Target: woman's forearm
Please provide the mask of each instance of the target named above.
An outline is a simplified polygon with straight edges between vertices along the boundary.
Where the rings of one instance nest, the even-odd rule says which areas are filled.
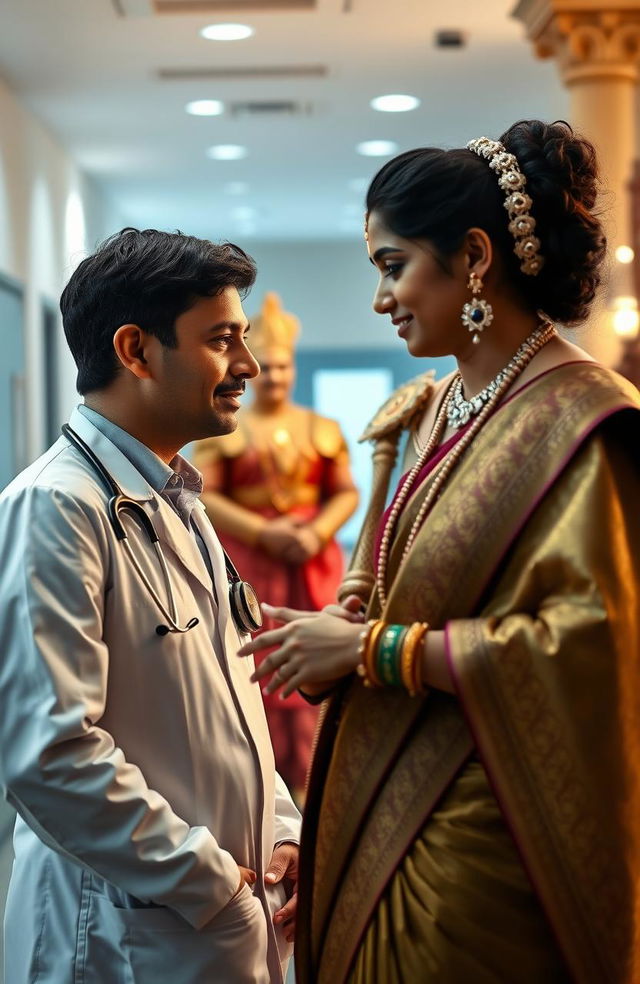
[[[423,645],[422,661],[422,681],[425,686],[444,691],[453,694],[455,690],[448,663],[445,645],[445,633],[441,630],[429,630],[426,635]]]

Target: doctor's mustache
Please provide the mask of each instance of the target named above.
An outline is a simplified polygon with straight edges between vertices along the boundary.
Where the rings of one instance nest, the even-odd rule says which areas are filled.
[[[228,383],[223,383],[214,389],[214,396],[223,396],[231,394],[236,395],[239,393],[244,394],[246,387],[246,383],[244,379],[239,379]]]

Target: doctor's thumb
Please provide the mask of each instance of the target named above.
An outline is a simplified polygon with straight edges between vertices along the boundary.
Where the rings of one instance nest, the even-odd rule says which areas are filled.
[[[285,874],[288,868],[289,858],[285,855],[278,856],[278,852],[276,850],[265,873],[264,880],[269,884],[275,884],[281,881]]]

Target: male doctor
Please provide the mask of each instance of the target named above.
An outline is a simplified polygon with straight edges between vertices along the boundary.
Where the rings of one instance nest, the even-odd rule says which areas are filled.
[[[152,230],[124,229],[76,269],[60,300],[65,333],[78,369],[77,388],[85,399],[69,423],[129,499],[153,521],[161,557],[131,508],[119,514],[128,541],[118,541],[107,505],[113,494],[94,466],[65,435],[9,485],[0,498],[0,782],[16,811],[15,854],[5,921],[5,982],[13,984],[281,984],[294,923],[299,816],[276,773],[259,688],[250,682],[251,667],[235,654],[247,635],[233,622],[224,554],[200,503],[201,475],[177,452],[190,441],[233,431],[245,381],[259,372],[246,344],[248,326],[240,300],[256,278],[254,263],[240,248]]]

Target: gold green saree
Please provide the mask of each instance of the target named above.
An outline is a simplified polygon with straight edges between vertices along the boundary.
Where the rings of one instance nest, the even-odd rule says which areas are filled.
[[[502,406],[473,442],[427,519],[406,562],[398,569],[404,539],[428,485],[428,478],[402,515],[390,561],[386,621],[404,623],[422,619],[445,631],[456,697],[433,691],[423,700],[387,690],[373,691],[352,680],[331,700],[320,737],[309,788],[302,846],[296,970],[299,984],[394,984],[483,984],[576,981],[580,984],[636,984],[640,979],[637,932],[640,818],[640,701],[640,402],[636,391],[613,373],[591,363],[573,363],[545,373]],[[380,614],[375,595],[369,611]]]

